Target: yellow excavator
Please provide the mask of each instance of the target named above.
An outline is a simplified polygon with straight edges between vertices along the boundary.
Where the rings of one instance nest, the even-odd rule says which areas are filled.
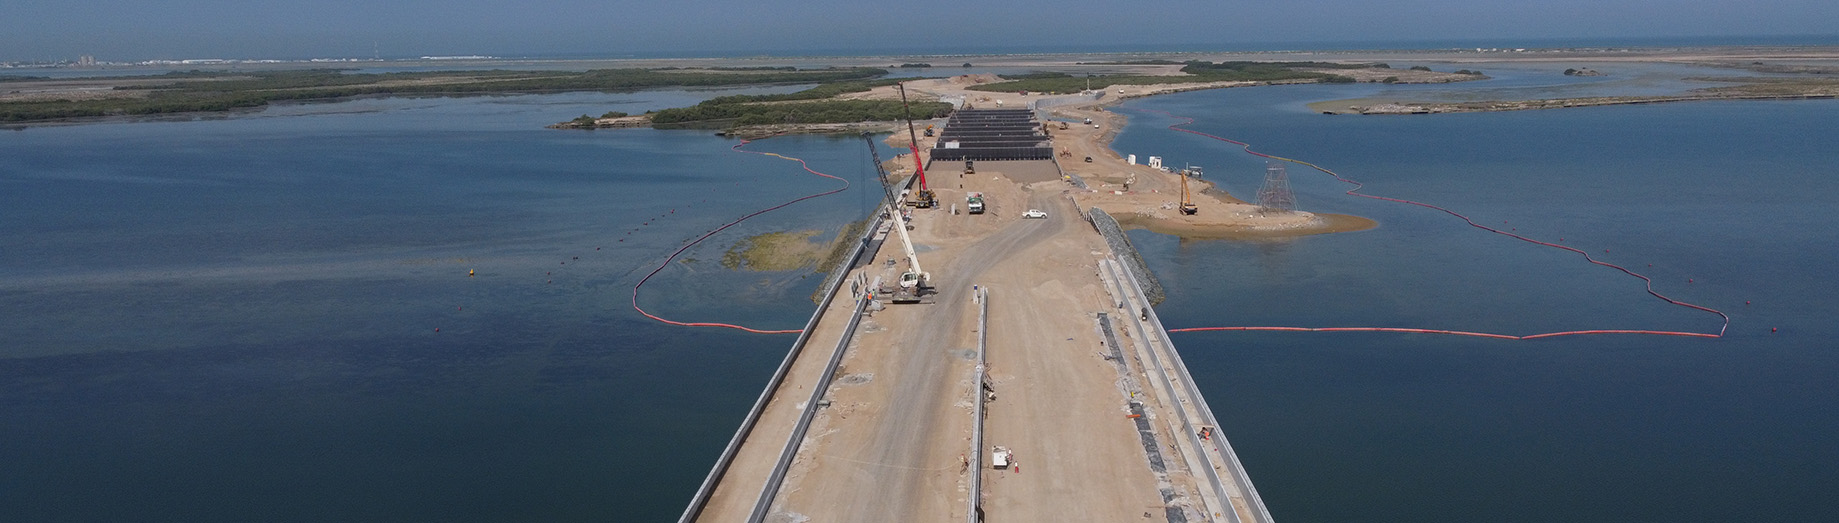
[[[1192,202],[1189,188],[1188,179],[1192,171],[1197,170],[1197,168],[1184,169],[1180,174],[1181,194],[1180,212],[1184,215],[1195,215],[1197,212],[1197,206]]]

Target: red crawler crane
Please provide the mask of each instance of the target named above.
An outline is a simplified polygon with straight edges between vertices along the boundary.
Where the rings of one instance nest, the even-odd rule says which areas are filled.
[[[904,83],[896,83],[897,87],[900,93],[903,105],[903,110],[910,136],[910,148],[916,164],[916,172],[919,188],[913,205],[918,208],[930,208],[936,204],[936,198],[934,192],[928,187],[924,171],[924,166],[919,154],[917,135],[911,117],[906,94],[904,88]]]

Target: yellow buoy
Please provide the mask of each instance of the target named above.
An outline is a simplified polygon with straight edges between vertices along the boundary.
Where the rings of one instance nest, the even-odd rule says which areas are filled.
[[[468,275],[469,277],[473,277],[475,274],[474,270],[470,269],[469,270]]]

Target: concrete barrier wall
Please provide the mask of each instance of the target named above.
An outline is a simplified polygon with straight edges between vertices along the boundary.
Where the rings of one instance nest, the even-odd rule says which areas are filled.
[[[1157,304],[1165,299],[1164,289],[1150,271],[1139,253],[1114,218],[1101,209],[1094,207],[1089,210],[1088,215],[1092,224],[1105,239],[1122,264],[1127,264],[1132,274],[1142,288],[1151,304]]]
[[[823,287],[825,291],[815,311],[789,350],[787,355],[773,375],[710,471],[680,518],[678,523],[692,523],[700,516],[715,488],[723,478],[743,442],[747,440],[763,411],[784,381],[792,365],[798,357],[839,289],[847,274],[864,255],[873,256],[873,252],[865,252],[867,246],[871,243],[883,220],[877,214],[869,223],[852,252],[835,267]],[[910,187],[915,179],[910,176],[901,186]]]
[[[1160,392],[1168,394],[1167,403],[1175,412],[1180,425],[1178,438],[1188,443],[1189,447],[1181,450],[1192,470],[1200,470],[1211,492],[1202,492],[1202,502],[1216,518],[1223,515],[1224,519],[1208,519],[1220,523],[1244,523],[1233,509],[1230,496],[1216,468],[1198,436],[1197,425],[1217,426],[1198,391],[1186,375],[1177,380],[1158,352],[1157,345],[1164,346],[1173,359],[1174,348],[1167,340],[1165,331],[1154,314],[1153,307],[1146,306],[1147,297],[1126,264],[1106,259],[1100,263],[1113,274],[1122,293],[1121,298],[1127,311],[1141,308],[1141,312],[1126,313],[1127,321],[1135,329],[1148,363],[1148,368],[1155,371],[1149,375],[1163,386]],[[1186,386],[1177,388],[1178,381]]]
[[[1148,320],[1138,324],[1154,331],[1144,337],[1146,343],[1160,345],[1169,357],[1165,372],[1172,372],[1192,402],[1200,424],[1213,427],[1218,430],[1221,426],[1171,340],[1156,311],[1151,307],[1144,311]],[[1224,433],[1218,433],[1208,441],[1215,444],[1215,449],[1226,461],[1226,468],[1240,488],[1243,498],[1250,506],[1253,521],[1244,521],[1235,513],[1229,513],[1232,523],[1272,523],[1273,519]],[[1214,470],[1207,470],[1208,475],[1218,488],[1220,480]],[[1195,438],[1190,427],[1189,441],[1198,449],[1202,443]],[[1218,493],[1222,501],[1226,500],[1226,492],[1222,488]],[[1120,268],[1124,264],[1115,264]],[[1151,355],[1156,351],[1152,347]]]
[[[764,523],[789,471],[792,462],[805,439],[816,413],[821,407],[820,403],[825,396],[859,325],[868,304],[873,301],[871,293],[864,293],[859,297],[840,339],[806,402],[787,440],[773,469],[764,485],[748,520],[749,523]],[[879,287],[882,281],[878,276],[871,285],[871,289]]]
[[[982,487],[985,408],[986,397],[983,386],[987,379],[987,368],[988,296],[987,287],[978,286],[975,291],[975,297],[979,305],[977,363],[973,387],[973,426],[971,446],[968,461],[969,484],[967,499],[967,523],[980,523],[982,519],[981,501]]]

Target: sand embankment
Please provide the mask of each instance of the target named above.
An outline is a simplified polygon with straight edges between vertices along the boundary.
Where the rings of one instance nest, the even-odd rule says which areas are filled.
[[[1188,178],[1190,199],[1199,209],[1193,216],[1179,213],[1182,176],[1144,165],[1148,156],[1138,156],[1138,164],[1130,164],[1109,145],[1127,120],[1126,116],[1105,109],[1118,101],[1114,100],[1050,109],[1051,116],[1081,122],[1090,117],[1095,124],[1068,124],[1064,130],[1056,123],[1048,126],[1056,147],[1061,149],[1059,160],[1062,170],[1085,181],[1088,189],[1069,191],[1082,208],[1097,207],[1114,216],[1123,226],[1194,239],[1268,239],[1365,230],[1377,227],[1377,221],[1355,216],[1296,212],[1266,212],[1205,180]]]

